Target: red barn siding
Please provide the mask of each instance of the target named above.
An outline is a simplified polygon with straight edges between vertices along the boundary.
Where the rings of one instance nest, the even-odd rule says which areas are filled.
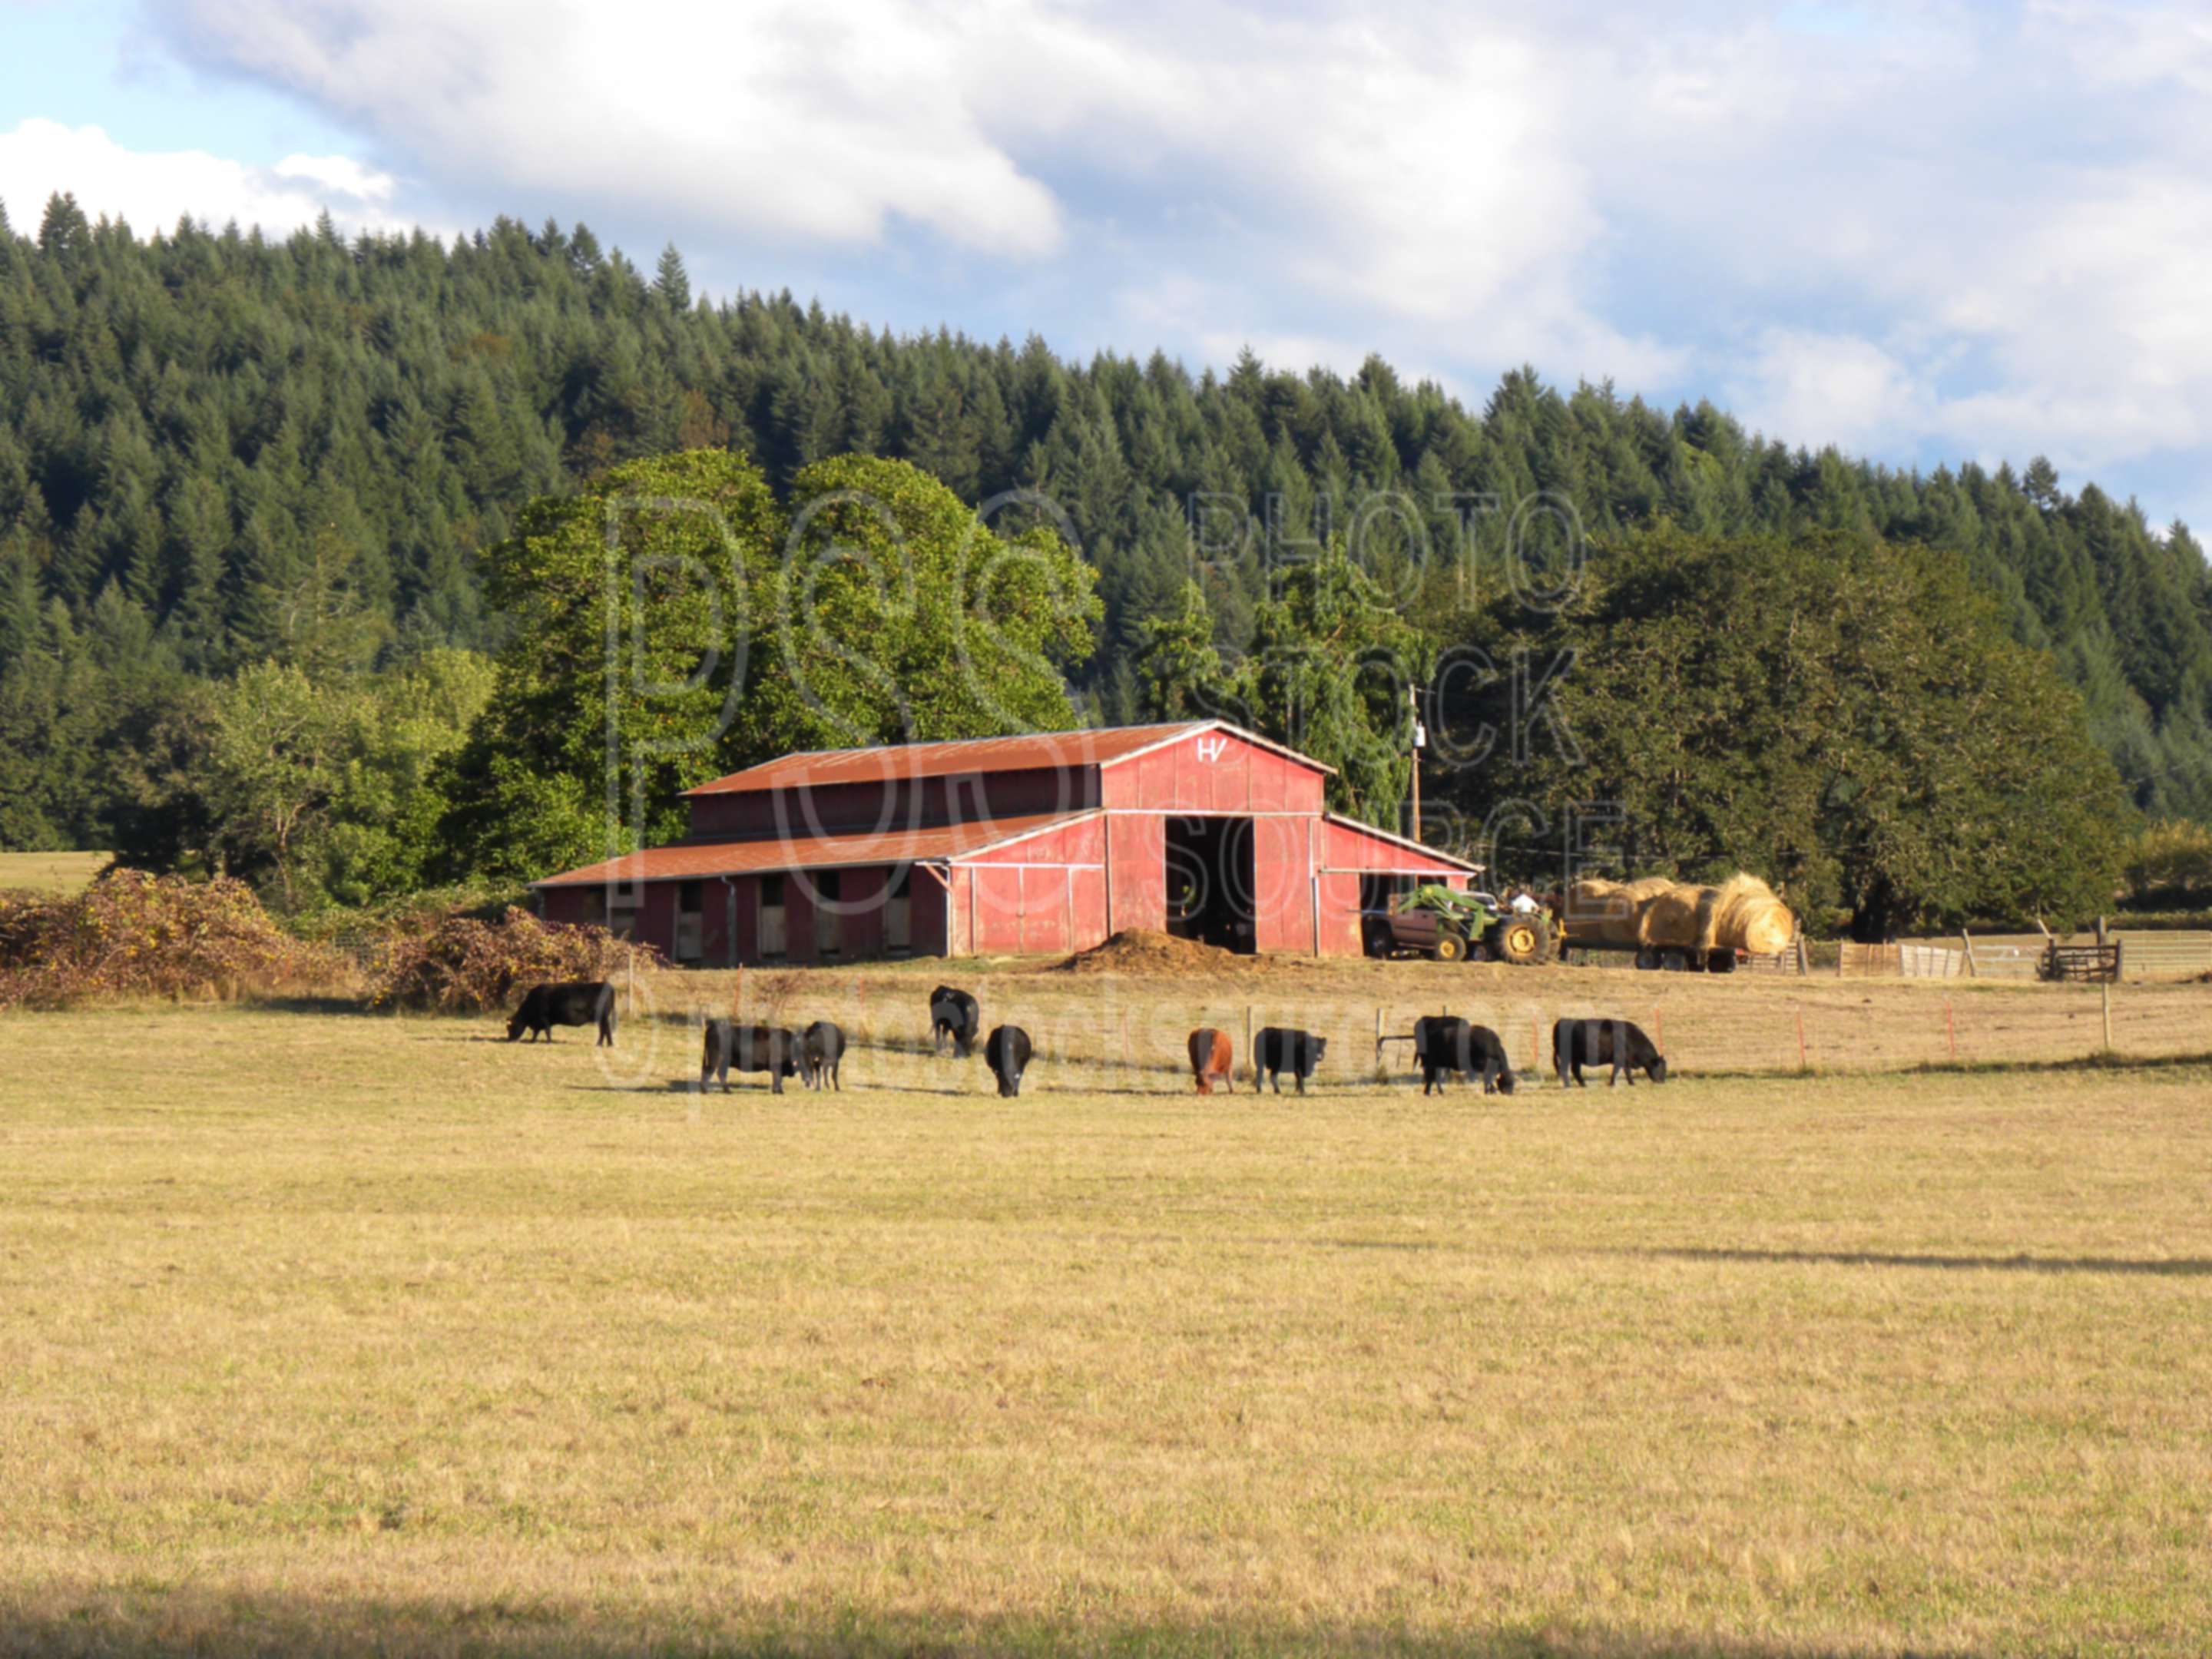
[[[1099,786],[1099,800],[1108,807],[1170,812],[1237,814],[1268,811],[1318,811],[1322,806],[1323,776],[1309,766],[1230,733],[1212,732],[1196,733],[1103,770]]]
[[[1097,805],[1097,772],[1084,768],[854,783],[759,793],[708,793],[689,798],[693,836],[744,838],[787,832],[809,836],[849,832],[884,832],[1002,817],[1080,811]]]
[[[598,919],[595,914],[597,890],[581,887],[544,889],[541,895],[543,916],[550,922],[574,924]]]
[[[718,878],[702,881],[702,943],[700,966],[722,966],[729,962],[730,904],[728,886]]]
[[[1074,949],[1070,871],[1013,865],[977,866],[969,873],[974,884],[978,953],[1023,955],[1065,952]]]
[[[1357,872],[1332,872],[1320,875],[1321,918],[1319,931],[1320,950],[1324,954],[1359,956],[1363,949],[1358,914],[1361,878]]]
[[[678,891],[675,882],[650,882],[644,884],[635,927],[635,937],[641,943],[650,944],[673,961],[675,948],[675,923]]]
[[[1463,884],[1467,874],[1458,866],[1441,857],[1409,848],[1346,823],[1325,820],[1322,866],[1326,869],[1401,872],[1455,878],[1455,884]]]
[[[884,909],[887,890],[895,872],[890,866],[874,866],[842,872],[840,908],[844,958],[859,959],[881,956],[884,948]]]
[[[805,872],[794,872],[785,878],[784,887],[787,951],[786,960],[796,963],[814,962],[817,958],[814,933],[814,896],[809,878]]]
[[[1261,817],[1254,820],[1255,944],[1261,951],[1310,951],[1312,947],[1313,896],[1310,850],[1312,820],[1299,817]]]
[[[760,882],[757,877],[745,876],[735,878],[737,925],[735,937],[734,961],[752,962],[758,959]],[[726,963],[733,958],[726,957],[722,959]]]
[[[1164,930],[1166,925],[1165,857],[1165,817],[1149,814],[1109,814],[1111,855],[1108,882],[1112,903],[1108,933],[1134,927]]]
[[[1094,945],[1105,936],[1104,822],[1092,818],[1028,836],[1014,843],[973,855],[962,870],[969,886],[974,950],[981,953],[1032,954],[1064,953]]]

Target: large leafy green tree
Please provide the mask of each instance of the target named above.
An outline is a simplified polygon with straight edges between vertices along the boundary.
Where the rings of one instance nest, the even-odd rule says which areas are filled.
[[[1067,729],[1078,723],[1063,671],[1089,656],[1100,611],[1094,570],[1078,558],[1048,523],[1029,523],[1018,501],[993,526],[934,477],[907,462],[848,455],[812,464],[796,476],[778,556],[760,573],[750,601],[752,633],[743,651],[745,692],[719,755],[737,764],[793,749],[977,737],[1012,731]]]
[[[787,514],[778,508],[758,468],[726,451],[696,451],[623,464],[583,492],[532,503],[511,538],[491,553],[495,598],[514,620],[489,703],[445,786],[452,803],[442,826],[451,871],[529,877],[682,835],[687,824],[680,793],[714,776],[793,750],[1066,728],[1078,723],[1061,669],[1087,653],[1098,613],[1094,573],[1047,526],[1030,526],[1000,534],[929,475],[903,462],[841,457],[801,469]]]
[[[758,574],[772,568],[781,520],[760,471],[743,457],[705,450],[623,464],[582,492],[538,499],[521,510],[514,533],[488,554],[491,599],[512,620],[489,701],[443,785],[450,804],[441,827],[443,875],[527,878],[684,831],[680,792],[717,775],[720,731],[732,703],[725,655],[750,622],[748,605]]]
[[[1746,867],[1777,881],[1810,916],[1840,908],[1859,938],[1982,916],[2078,916],[2110,902],[2130,811],[2114,769],[2089,738],[2080,697],[2063,684],[2048,657],[2008,638],[1995,605],[1939,554],[1839,536],[1712,540],[1668,530],[1604,552],[1579,596],[1558,612],[1534,619],[1510,596],[1462,620],[1460,632],[1492,662],[1571,660],[1539,725],[1512,706],[1504,676],[1448,718],[1498,732],[1499,741],[1444,781],[1477,814],[1500,798],[1522,798],[1555,826],[1594,806],[1617,811],[1631,864],[1698,877]],[[1519,744],[1504,739],[1516,715],[1534,727]]]
[[[1204,592],[1194,580],[1185,586],[1180,610],[1142,627],[1136,678],[1140,706],[1150,719],[1224,716],[1335,768],[1328,793],[1333,807],[1382,827],[1401,828],[1411,775],[1411,690],[1426,677],[1433,651],[1427,639],[1354,562],[1342,538],[1335,538],[1313,556],[1281,572],[1277,593],[1257,607],[1250,649],[1230,661],[1212,644],[1213,622]]]

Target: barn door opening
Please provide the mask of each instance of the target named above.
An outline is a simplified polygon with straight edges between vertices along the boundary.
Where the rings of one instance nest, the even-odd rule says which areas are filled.
[[[1169,933],[1247,954],[1256,950],[1255,842],[1252,820],[1245,817],[1200,817],[1166,819],[1164,853]]]

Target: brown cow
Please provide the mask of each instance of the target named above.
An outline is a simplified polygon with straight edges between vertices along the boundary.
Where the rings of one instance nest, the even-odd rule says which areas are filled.
[[[1188,1046],[1198,1094],[1211,1095],[1215,1079],[1220,1079],[1228,1092],[1234,1092],[1232,1044],[1226,1033],[1210,1028],[1202,1028],[1191,1033]]]

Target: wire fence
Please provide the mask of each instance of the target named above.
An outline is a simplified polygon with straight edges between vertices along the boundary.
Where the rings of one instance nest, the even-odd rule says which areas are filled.
[[[1000,1023],[1021,1025],[1034,1045],[1033,1082],[1048,1088],[1188,1090],[1188,1036],[1207,1026],[1230,1036],[1238,1087],[1249,1086],[1255,1034],[1268,1025],[1305,1031],[1327,1042],[1314,1088],[1419,1081],[1410,1042],[1402,1041],[1420,1015],[1451,1013],[1497,1030],[1522,1083],[1550,1084],[1552,1028],[1558,1018],[1629,1019],[1651,1037],[1677,1075],[1893,1073],[1929,1066],[2078,1060],[2106,1052],[2134,1060],[2191,1056],[2212,1051],[2205,993],[2195,987],[2057,986],[1902,989],[1862,1001],[1849,987],[1813,980],[1741,987],[1749,995],[1684,994],[1658,975],[1584,975],[1571,994],[1515,994],[1509,969],[1503,995],[1488,986],[1434,999],[1363,997],[1250,982],[1175,988],[1094,981],[1054,985],[1045,975],[968,980],[983,1007],[979,1036]],[[925,984],[906,975],[885,984],[862,975],[811,975],[775,1009],[748,1006],[729,975],[664,974],[642,976],[640,1013],[681,1033],[694,1072],[701,1021],[723,1015],[801,1029],[816,1018],[839,1024],[848,1040],[843,1074],[848,1085],[989,1091],[979,1066],[961,1073],[932,1052]]]

